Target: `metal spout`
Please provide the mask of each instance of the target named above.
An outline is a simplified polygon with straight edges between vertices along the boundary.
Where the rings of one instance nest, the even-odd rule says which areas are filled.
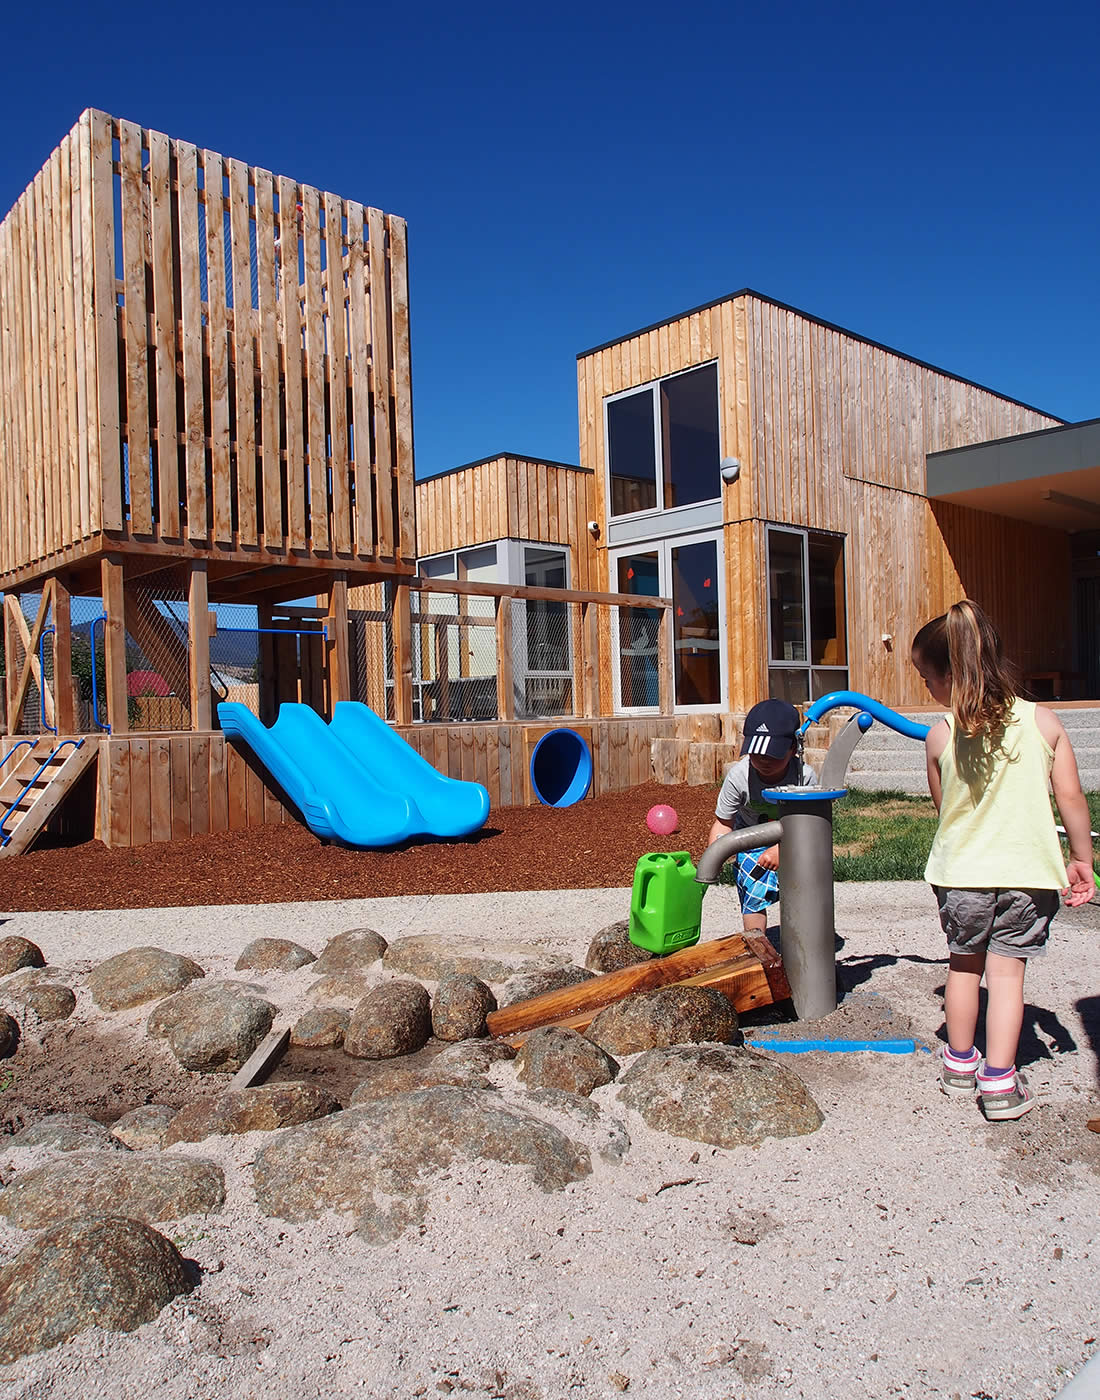
[[[733,856],[745,851],[775,845],[781,840],[783,833],[782,820],[765,823],[731,832],[719,838],[705,849],[698,863],[695,879],[698,883],[709,884],[717,883],[722,867]]]

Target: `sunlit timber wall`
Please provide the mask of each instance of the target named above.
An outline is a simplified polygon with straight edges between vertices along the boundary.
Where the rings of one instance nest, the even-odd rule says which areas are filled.
[[[608,484],[604,409],[609,396],[712,361],[718,368],[720,457],[738,457],[742,467],[736,483],[719,486],[725,570],[725,619],[730,711],[743,712],[768,691],[767,528],[772,523],[843,536],[849,685],[893,704],[915,704],[928,698],[908,661],[909,640],[920,625],[968,592],[991,611],[1024,670],[1047,662],[1064,644],[1051,641],[1052,629],[1070,635],[1069,538],[1051,530],[957,507],[945,511],[925,498],[927,453],[1055,426],[1060,420],[747,290],[578,356],[580,462],[594,471],[601,585],[608,588]],[[610,657],[601,658],[601,689],[610,692]]]
[[[406,234],[403,219],[90,109],[64,139],[0,225],[0,398],[0,588],[20,585],[98,552],[149,553],[386,572],[415,557]]]

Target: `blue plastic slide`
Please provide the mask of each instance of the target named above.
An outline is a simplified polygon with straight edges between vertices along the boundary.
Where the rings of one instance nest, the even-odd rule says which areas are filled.
[[[282,704],[274,725],[268,729],[245,705],[230,702],[217,705],[222,732],[247,744],[301,812],[313,833],[357,847],[391,846],[414,836],[461,837],[480,829],[489,816],[489,794],[481,784],[447,778],[425,760],[364,704],[339,701],[330,725],[307,705]]]

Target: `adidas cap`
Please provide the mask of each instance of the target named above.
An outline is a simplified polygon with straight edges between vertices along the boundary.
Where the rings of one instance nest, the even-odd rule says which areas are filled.
[[[793,705],[783,700],[769,699],[754,705],[745,718],[741,755],[780,758],[793,748],[800,723],[798,712]]]

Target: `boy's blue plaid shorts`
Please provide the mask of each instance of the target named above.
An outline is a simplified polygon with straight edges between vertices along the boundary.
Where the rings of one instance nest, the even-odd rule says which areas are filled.
[[[776,871],[761,867],[757,860],[766,848],[758,849],[741,853],[736,856],[736,881],[742,914],[760,913],[779,900],[778,878]]]

